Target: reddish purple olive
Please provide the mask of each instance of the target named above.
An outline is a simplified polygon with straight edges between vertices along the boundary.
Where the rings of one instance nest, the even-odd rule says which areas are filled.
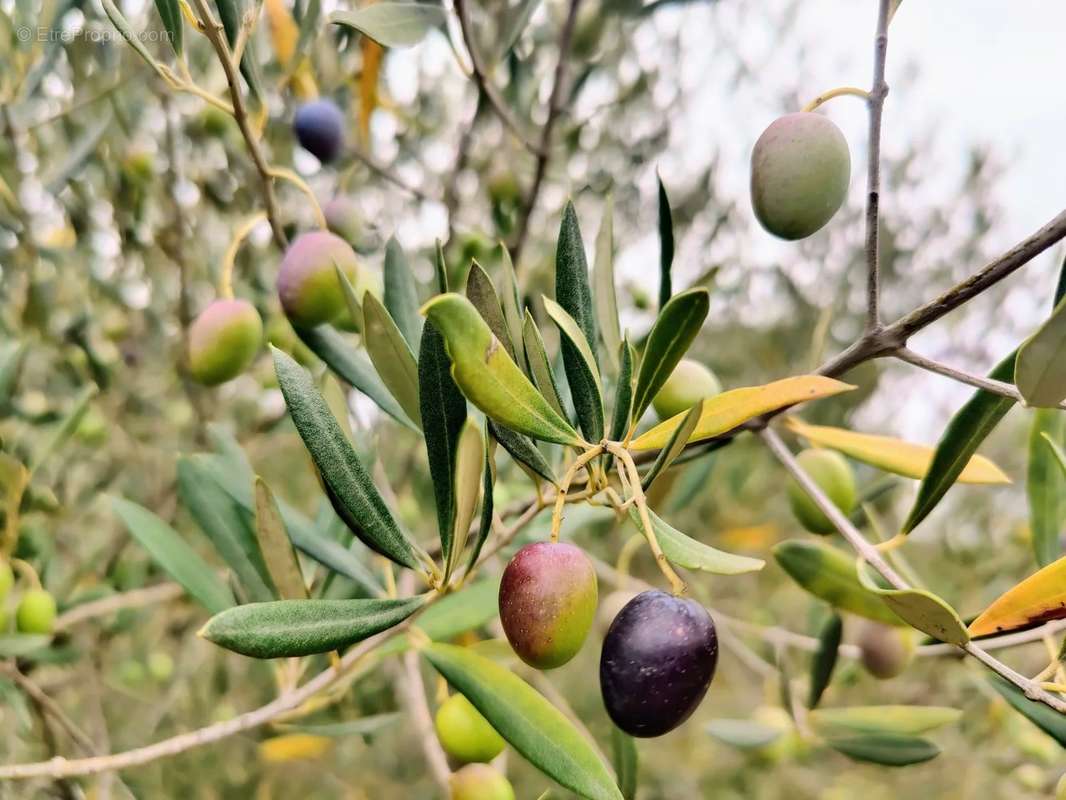
[[[335,321],[349,314],[343,289],[336,275],[336,267],[352,278],[358,273],[359,267],[354,251],[343,239],[327,231],[315,231],[302,234],[291,243],[282,259],[277,278],[277,289],[283,309],[294,326],[308,328]]]
[[[250,364],[259,350],[263,336],[262,320],[256,308],[248,301],[237,299],[220,299],[210,304],[194,321],[189,329],[188,362],[189,375],[197,382],[208,385],[217,385],[230,380],[243,372]]]
[[[345,120],[343,112],[333,101],[326,99],[318,99],[303,104],[296,110],[293,125],[296,136],[301,146],[313,154],[323,163],[332,162],[340,155],[344,147]]]
[[[539,542],[524,547],[517,552],[505,570],[500,584],[499,599],[500,619],[507,638],[515,652],[524,662],[538,669],[554,669],[571,660],[583,645],[595,616],[597,604],[597,582],[593,566],[581,549],[568,543]]]
[[[717,635],[714,623],[707,611],[695,601],[677,597],[658,590],[649,590],[638,595],[626,605],[614,620],[604,640],[600,664],[601,691],[607,712],[617,727],[635,737],[656,737],[671,731],[689,718],[705,696],[716,669],[718,653]]]

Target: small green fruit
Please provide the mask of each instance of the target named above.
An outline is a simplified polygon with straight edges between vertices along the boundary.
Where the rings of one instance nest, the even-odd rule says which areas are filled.
[[[255,358],[263,339],[263,326],[259,313],[249,302],[237,299],[221,299],[210,304],[194,321],[189,330],[189,374],[195,380],[206,385],[217,385],[232,379],[243,372]]]
[[[864,620],[858,636],[857,644],[860,650],[862,664],[869,673],[879,679],[890,679],[902,673],[911,662],[915,649],[913,639],[909,630],[872,621]]]
[[[465,766],[451,776],[451,800],[515,800],[515,793],[509,781],[495,769],[485,764],[476,763]]]
[[[286,251],[279,269],[276,285],[282,306],[293,325],[307,328],[331,322],[349,314],[344,293],[336,274],[336,268],[340,268],[351,280],[356,276],[359,268],[355,253],[345,241],[335,234],[327,231],[316,231],[302,234],[294,240]]]
[[[721,384],[713,372],[702,364],[691,359],[682,359],[653,399],[652,404],[659,418],[664,420],[687,411],[698,402],[721,392]]]
[[[14,584],[14,574],[8,561],[0,561],[0,600],[6,598]]]
[[[837,452],[823,449],[808,449],[798,454],[797,461],[829,499],[846,515],[850,514],[856,503],[857,495],[853,471],[845,458]],[[818,507],[802,487],[794,479],[790,479],[787,488],[791,508],[798,521],[810,532],[825,535],[833,533],[835,528],[830,520]]]
[[[364,226],[354,202],[346,196],[337,196],[330,200],[322,209],[325,217],[328,229],[343,239],[354,248],[358,248],[364,235]]]
[[[454,694],[438,709],[435,719],[436,732],[445,751],[454,758],[462,763],[481,762],[487,763],[496,757],[505,748],[505,742],[502,738],[474,706],[462,694]]]
[[[164,652],[158,651],[150,654],[147,660],[147,669],[148,673],[156,682],[163,683],[169,680],[173,674],[174,666],[174,662],[170,655]]]
[[[824,226],[840,208],[845,199],[850,178],[850,156],[846,139],[836,125],[823,115],[801,111],[776,119],[756,141],[751,158],[751,196],[754,213],[762,226],[771,233],[788,241],[808,237]]]
[[[55,600],[50,593],[42,589],[35,589],[24,592],[16,609],[16,624],[19,632],[31,634],[50,634],[53,630],[57,611]]]

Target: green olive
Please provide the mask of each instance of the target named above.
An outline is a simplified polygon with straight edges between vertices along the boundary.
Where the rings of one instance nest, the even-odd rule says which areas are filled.
[[[846,515],[850,514],[856,505],[857,495],[853,471],[845,458],[835,451],[820,449],[811,449],[801,452],[797,457],[798,463],[833,503]],[[790,505],[798,521],[809,531],[822,535],[827,535],[835,532],[835,527],[798,482],[790,478],[787,488]]]
[[[57,609],[55,600],[50,593],[42,589],[35,589],[24,592],[16,609],[16,622],[19,632],[31,634],[51,634],[54,628]]]
[[[463,763],[480,762],[488,762],[495,758],[505,748],[505,741],[468,700],[462,694],[454,694],[439,708],[435,718],[436,732],[445,751],[455,759]]]

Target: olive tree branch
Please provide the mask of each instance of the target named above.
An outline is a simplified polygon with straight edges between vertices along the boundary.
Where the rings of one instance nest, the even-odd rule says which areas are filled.
[[[879,202],[880,198],[880,154],[883,105],[888,92],[888,87],[885,81],[885,69],[887,49],[887,32],[891,0],[879,0],[878,18],[874,49],[874,68],[872,85],[867,99],[869,114],[866,226],[865,247],[867,267],[867,312],[865,329],[867,333],[880,329],[880,306]]]

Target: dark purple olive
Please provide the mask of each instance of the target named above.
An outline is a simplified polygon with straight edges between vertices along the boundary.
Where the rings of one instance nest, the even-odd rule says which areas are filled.
[[[634,737],[653,737],[663,735],[683,723],[700,704],[715,673],[718,653],[717,635],[713,620],[699,603],[655,590],[640,593],[623,607],[611,625],[604,640],[600,664],[601,691],[609,716],[620,729]]]
[[[344,141],[345,118],[341,110],[333,101],[326,99],[319,99],[302,104],[296,111],[294,118],[294,131],[301,146],[313,154],[323,163],[329,163],[336,159],[343,149]]]

